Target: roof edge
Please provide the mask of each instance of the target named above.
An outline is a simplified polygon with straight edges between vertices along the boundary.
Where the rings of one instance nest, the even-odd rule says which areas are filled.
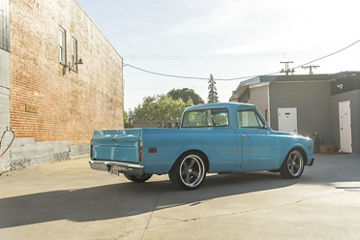
[[[90,21],[100,33],[104,38],[105,40],[112,48],[121,59],[123,65],[123,58],[115,48],[108,38],[106,37],[100,28],[99,28],[88,14],[80,4],[78,1],[79,0],[74,0],[74,1],[80,9]]]

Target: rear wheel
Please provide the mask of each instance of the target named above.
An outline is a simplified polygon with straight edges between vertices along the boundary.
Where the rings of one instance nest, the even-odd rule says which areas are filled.
[[[141,176],[130,175],[125,173],[124,172],[124,176],[129,180],[133,182],[140,183],[142,183],[146,181],[152,177],[152,174],[145,174]]]
[[[302,174],[304,170],[304,157],[302,153],[297,149],[293,149],[293,150],[289,152],[289,153],[284,161],[284,162],[280,169],[280,173],[282,177],[287,178],[299,178]]]
[[[189,153],[185,154],[178,159],[169,174],[170,181],[174,184],[176,184],[185,189],[190,190],[198,188],[204,180],[206,175],[205,158],[204,156],[198,153]]]

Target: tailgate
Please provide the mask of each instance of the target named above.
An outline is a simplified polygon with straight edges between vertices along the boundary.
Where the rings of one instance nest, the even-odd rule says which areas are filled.
[[[131,129],[127,130],[95,130],[93,136],[91,140],[92,148],[92,159],[95,160],[118,161],[124,162],[135,163],[139,163],[139,141],[141,137],[141,129]]]

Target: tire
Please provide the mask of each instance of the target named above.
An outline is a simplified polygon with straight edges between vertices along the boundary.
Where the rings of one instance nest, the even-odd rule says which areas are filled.
[[[193,190],[197,188],[201,185],[204,180],[206,176],[206,167],[205,156],[196,152],[188,152],[190,153],[183,154],[175,163],[173,167],[169,173],[169,176],[171,183],[175,184],[186,190]]]
[[[124,176],[129,180],[133,182],[140,183],[142,183],[146,181],[152,177],[152,174],[145,174],[141,176],[130,175],[125,173],[124,172]]]
[[[289,152],[284,161],[280,169],[280,173],[283,178],[293,179],[298,178],[301,176],[304,170],[305,162],[305,157],[302,152],[297,149],[294,149]]]

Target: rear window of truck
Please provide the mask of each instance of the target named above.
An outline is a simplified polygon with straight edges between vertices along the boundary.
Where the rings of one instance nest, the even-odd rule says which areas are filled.
[[[205,109],[188,111],[184,113],[183,121],[182,124],[182,128],[191,128],[212,127],[224,127],[229,126],[229,119],[228,110],[225,108],[217,108],[213,109]]]

